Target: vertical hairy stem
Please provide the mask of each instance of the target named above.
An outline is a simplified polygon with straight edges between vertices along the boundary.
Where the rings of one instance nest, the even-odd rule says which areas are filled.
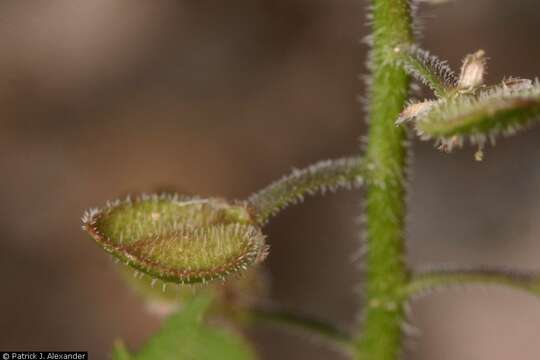
[[[366,212],[367,218],[367,301],[363,316],[362,328],[356,344],[357,359],[366,360],[395,360],[400,356],[402,338],[401,327],[404,315],[404,307],[406,299],[404,292],[408,279],[408,272],[404,260],[405,174],[407,152],[405,144],[406,136],[403,129],[394,124],[407,98],[409,79],[405,72],[394,65],[396,53],[394,48],[401,44],[411,44],[413,40],[411,7],[408,0],[372,0],[372,46],[369,63],[372,78],[369,93],[370,122],[366,158],[368,171],[367,182],[368,183]]]

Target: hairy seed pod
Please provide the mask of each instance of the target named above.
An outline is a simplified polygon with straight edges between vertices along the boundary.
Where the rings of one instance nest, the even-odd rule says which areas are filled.
[[[463,145],[465,138],[473,144],[483,145],[487,140],[493,141],[499,135],[509,136],[540,119],[540,85],[537,81],[528,83],[525,79],[520,81],[489,87],[473,96],[463,95],[447,101],[439,102],[418,117],[415,126],[418,135],[425,140],[435,139],[439,141],[443,150],[450,150],[454,147]]]
[[[179,283],[203,283],[216,279],[224,279],[229,275],[245,270],[249,266],[263,260],[268,252],[260,227],[256,225],[246,204],[232,204],[220,199],[181,198],[177,196],[165,195],[141,196],[135,200],[128,199],[111,203],[102,209],[94,209],[86,212],[82,219],[84,229],[107,251],[132,267],[150,276],[165,281]]]

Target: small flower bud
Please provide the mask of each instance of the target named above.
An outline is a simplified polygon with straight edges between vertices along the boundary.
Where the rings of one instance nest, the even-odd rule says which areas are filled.
[[[483,84],[486,67],[486,62],[485,53],[483,50],[479,50],[474,53],[468,55],[464,58],[458,83],[458,88],[463,89],[475,88]]]

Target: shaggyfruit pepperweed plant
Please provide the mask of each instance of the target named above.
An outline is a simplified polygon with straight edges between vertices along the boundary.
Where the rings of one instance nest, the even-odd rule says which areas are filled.
[[[441,150],[450,152],[467,144],[476,146],[475,160],[482,161],[485,144],[494,144],[497,137],[512,135],[540,119],[540,82],[509,76],[492,85],[485,84],[486,54],[482,49],[465,56],[459,74],[415,43],[414,4],[407,0],[372,0],[370,18],[372,34],[368,39],[371,50],[368,62],[371,74],[369,84],[369,131],[362,155],[320,162],[286,176],[242,201],[229,201],[218,198],[205,199],[173,194],[144,195],[111,202],[102,208],[88,210],[82,218],[83,227],[104,250],[135,271],[135,278],[128,281],[150,302],[174,304],[180,301],[180,306],[158,307],[167,318],[161,330],[134,355],[118,342],[113,351],[113,359],[254,359],[255,353],[243,338],[233,332],[207,324],[203,319],[217,315],[239,325],[257,321],[265,321],[314,334],[359,360],[394,360],[400,357],[403,342],[406,304],[413,298],[455,285],[490,284],[505,286],[540,296],[540,275],[486,268],[472,269],[444,269],[418,273],[407,267],[404,260],[405,188],[408,152],[406,144],[407,131],[414,132],[420,139],[432,141]],[[264,225],[286,207],[301,202],[304,196],[365,186],[366,246],[364,259],[366,266],[365,303],[358,332],[348,333],[333,325],[273,307],[259,307],[256,301],[246,301],[246,294],[258,294],[265,289],[256,289],[261,277],[260,265],[269,253],[269,240],[264,234]],[[409,100],[410,76],[432,89],[433,97],[422,101]],[[167,287],[170,283],[185,287],[203,284],[195,294],[189,291],[179,297],[167,297]],[[159,280],[162,284],[157,291],[151,290]]]

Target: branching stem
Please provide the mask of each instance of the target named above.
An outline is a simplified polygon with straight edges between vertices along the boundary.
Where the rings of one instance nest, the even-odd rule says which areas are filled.
[[[345,188],[349,189],[355,186],[362,184],[363,180],[362,174],[363,170],[362,161],[356,157],[321,161],[305,168],[300,170],[296,169],[290,174],[278,180],[254,194],[248,199],[248,203],[253,207],[257,222],[261,225],[265,224],[270,218],[289,205],[302,201],[305,196]]]
[[[322,320],[296,313],[286,309],[275,307],[270,308],[256,308],[247,310],[249,319],[256,323],[274,325],[286,328],[295,331],[299,331],[311,336],[315,336],[320,339],[342,350],[349,351],[353,349],[353,340],[352,336],[342,329],[334,325]]]
[[[419,273],[414,276],[407,288],[408,295],[412,297],[418,297],[429,293],[435,290],[456,286],[468,286],[472,285],[493,286],[501,286],[519,290],[526,292],[535,296],[540,297],[540,273],[531,273],[510,271],[502,269],[486,268],[481,269],[447,269],[435,270]]]

